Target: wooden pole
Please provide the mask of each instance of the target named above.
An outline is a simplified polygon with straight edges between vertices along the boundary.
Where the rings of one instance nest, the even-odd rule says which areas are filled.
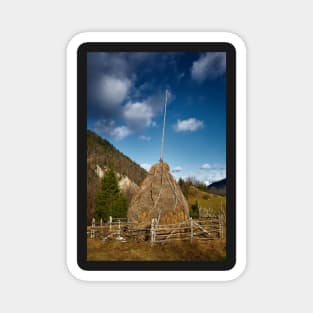
[[[121,239],[121,232],[120,219],[118,221],[118,238]]]
[[[112,216],[109,216],[109,229],[111,232],[112,220]]]
[[[156,222],[154,218],[152,218],[151,223],[151,245],[153,245],[155,241],[155,236],[156,238],[155,233],[155,222]]]
[[[102,236],[103,234],[103,221],[101,217],[100,222],[100,230]]]
[[[95,238],[95,218],[92,219],[91,233],[90,238],[93,239]]]
[[[192,243],[193,237],[193,221],[191,216],[190,218],[190,224],[191,234],[191,238],[190,239]]]
[[[167,98],[168,92],[166,89],[165,93],[165,97],[164,112],[163,124],[162,135],[161,146],[160,157],[160,161],[163,161],[163,155],[164,143],[165,127],[166,118],[166,114]]]
[[[219,217],[220,231],[220,239],[223,239],[224,236],[223,231],[223,224],[222,219],[222,215],[220,212]]]

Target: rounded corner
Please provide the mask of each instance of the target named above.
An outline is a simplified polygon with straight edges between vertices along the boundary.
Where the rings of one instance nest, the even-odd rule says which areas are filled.
[[[81,49],[87,42],[89,37],[88,32],[79,32],[81,33],[77,33],[71,37],[67,43],[67,51],[77,50],[75,51],[77,51]]]
[[[228,277],[227,281],[234,281],[242,277],[246,271],[247,266],[246,259],[245,259],[240,262],[235,261],[231,268],[228,271],[228,273],[229,277]]]
[[[85,277],[85,270],[80,266],[78,262],[73,264],[68,259],[66,263],[67,270],[70,275],[71,276],[76,279],[83,282],[88,281]]]
[[[232,32],[225,32],[226,39],[226,43],[235,51],[240,50],[240,51],[245,53],[247,49],[247,46],[244,40],[241,36],[236,33]]]

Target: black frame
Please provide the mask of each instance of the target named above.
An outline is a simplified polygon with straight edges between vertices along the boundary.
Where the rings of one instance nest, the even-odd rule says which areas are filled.
[[[135,42],[115,43],[91,42],[80,45],[77,51],[77,170],[77,262],[80,268],[84,270],[167,270],[175,271],[180,270],[230,270],[235,266],[236,260],[236,51],[233,45],[229,43],[206,42],[198,43],[186,42],[188,43],[133,43]],[[227,114],[226,167],[226,175],[227,179],[226,192],[226,204],[227,208],[226,223],[227,227],[226,238],[226,261],[188,261],[175,262],[173,261],[87,261],[87,236],[86,232],[87,222],[86,206],[87,200],[87,135],[87,52],[123,52],[177,52],[182,51],[186,52],[190,51],[195,52],[226,52],[226,84]]]

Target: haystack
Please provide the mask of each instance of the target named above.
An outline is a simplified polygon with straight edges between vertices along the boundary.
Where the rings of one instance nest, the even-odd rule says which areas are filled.
[[[189,217],[189,211],[188,204],[180,188],[173,177],[170,173],[170,169],[168,164],[162,161],[152,166],[148,174],[148,175],[142,183],[138,192],[133,197],[128,210],[128,221],[131,223],[140,223],[141,227],[144,226],[148,227],[151,223],[152,218],[156,218],[159,224],[173,224],[186,221]]]

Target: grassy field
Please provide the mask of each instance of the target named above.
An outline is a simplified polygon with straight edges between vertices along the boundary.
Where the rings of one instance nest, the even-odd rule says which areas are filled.
[[[88,261],[221,261],[226,257],[225,240],[203,241],[198,241],[194,240],[192,243],[189,241],[180,241],[157,244],[151,246],[150,242],[131,242],[105,241],[88,239],[87,246],[87,257]]]
[[[152,247],[150,241],[134,241],[126,236],[128,242],[121,242],[113,240],[103,241],[99,239],[88,239],[87,244],[87,257],[88,261],[221,261],[226,258],[225,240],[198,240],[194,239],[192,243],[188,240],[184,241],[173,241],[162,243],[155,243]],[[225,214],[226,201],[226,197],[205,192],[192,186],[189,187],[187,200],[190,207],[197,201],[202,208],[210,208],[213,213],[221,213],[221,205]],[[112,225],[112,232],[117,232],[117,225]],[[226,226],[224,226],[224,237],[226,233]],[[109,234],[101,234],[103,236]]]
[[[199,205],[203,208],[211,208],[213,212],[219,212],[221,207],[225,208],[226,206],[226,197],[224,196],[214,194],[205,192],[200,190],[199,189],[192,186],[189,188],[187,200],[190,207],[193,204],[197,201]]]

